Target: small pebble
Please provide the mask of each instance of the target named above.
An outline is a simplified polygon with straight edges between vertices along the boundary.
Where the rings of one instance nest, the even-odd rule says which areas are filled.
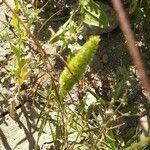
[[[104,54],[102,58],[102,60],[104,63],[108,63],[108,61],[109,59],[107,54]]]
[[[27,8],[32,8],[32,4],[27,4]]]

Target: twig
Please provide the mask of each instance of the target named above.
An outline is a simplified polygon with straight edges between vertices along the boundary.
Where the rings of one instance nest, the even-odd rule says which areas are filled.
[[[135,45],[135,39],[133,31],[132,32],[131,27],[128,19],[122,4],[121,0],[112,0],[113,6],[117,14],[120,25],[120,27],[127,41],[127,45],[129,49],[130,54],[132,58],[133,62],[137,69],[139,78],[146,92],[150,92],[150,81],[146,73],[146,69],[143,62],[140,51],[138,47],[138,46]]]
[[[10,113],[10,112],[11,111],[8,110],[0,112],[0,118],[2,118],[6,116],[6,115]],[[15,107],[15,111],[22,107],[28,100],[25,100],[19,104]]]

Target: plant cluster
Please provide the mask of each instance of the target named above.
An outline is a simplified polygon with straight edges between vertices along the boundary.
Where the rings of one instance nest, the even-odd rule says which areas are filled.
[[[13,92],[15,96],[20,97],[22,91],[28,91],[24,94],[30,93],[31,99],[36,99],[37,104],[44,103],[44,105],[37,121],[38,133],[37,145],[35,145],[35,149],[38,149],[38,142],[43,132],[45,125],[48,124],[51,132],[50,138],[53,144],[49,149],[72,150],[94,150],[103,149],[107,150],[126,149],[144,149],[149,148],[150,139],[148,137],[141,141],[139,139],[143,129],[137,129],[138,120],[142,113],[137,105],[139,101],[133,102],[140,97],[144,97],[140,86],[136,77],[136,70],[132,65],[127,68],[121,66],[113,71],[108,69],[108,73],[103,80],[103,75],[99,75],[98,80],[89,68],[89,66],[94,56],[96,51],[101,43],[101,36],[85,33],[89,28],[108,29],[111,25],[108,15],[105,11],[105,5],[109,5],[109,3],[105,4],[92,0],[83,0],[73,1],[72,5],[70,1],[64,0],[55,1],[51,0],[20,1],[14,0],[14,7],[12,7],[4,0],[3,2],[7,7],[11,13],[10,18],[10,22],[1,21],[5,29],[1,29],[0,38],[9,43],[13,58],[13,64],[10,68],[11,72],[10,76],[15,78],[15,87]],[[137,21],[135,27],[139,29],[147,27],[147,17],[149,17],[148,10],[149,2],[137,0],[129,0],[126,4],[128,7],[129,13],[135,15]],[[62,22],[66,22],[56,31],[50,29],[51,35],[47,41],[40,41],[34,34],[34,29],[39,22],[41,26],[38,32],[40,34],[41,29],[45,27],[47,23],[56,23],[60,21],[63,13],[65,17]],[[57,43],[59,45],[56,52],[48,55],[42,45],[46,44],[53,45]],[[55,66],[59,61],[64,67],[57,69]],[[14,112],[16,109],[16,104],[11,107]],[[46,20],[43,16],[43,13],[47,13]],[[100,90],[97,93],[96,84]],[[67,13],[69,9],[70,14]],[[88,78],[90,75],[90,81]]]

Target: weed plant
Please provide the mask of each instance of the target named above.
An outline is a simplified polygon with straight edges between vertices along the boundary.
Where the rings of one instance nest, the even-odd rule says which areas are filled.
[[[63,43],[57,53],[48,56],[42,46],[43,43],[36,37],[31,30],[32,26],[40,22],[44,24],[42,29],[47,22],[52,22],[51,18],[55,18],[55,15],[50,12],[51,11],[46,3],[38,8],[34,3],[14,0],[15,6],[14,8],[10,7],[5,0],[3,2],[11,12],[11,22],[2,22],[11,27],[16,36],[12,39],[8,34],[2,34],[9,32],[7,29],[3,29],[7,32],[1,32],[1,39],[7,40],[13,53],[13,58],[14,62],[12,66],[12,75],[14,75],[16,80],[16,89],[14,92],[18,93],[22,90],[22,85],[27,84],[30,88],[31,95],[38,98],[39,97],[44,100],[44,105],[39,116],[37,123],[37,127],[39,127],[37,143],[34,148],[38,150],[38,143],[43,132],[45,125],[49,123],[49,128],[51,133],[49,143],[53,143],[49,149],[62,150],[102,150],[141,149],[145,149],[150,142],[148,137],[141,141],[139,141],[139,136],[142,131],[137,129],[137,126],[128,127],[127,119],[140,118],[139,108],[132,101],[131,95],[133,91],[141,91],[141,88],[135,76],[136,72],[134,67],[124,68],[122,67],[117,69],[114,72],[110,71],[108,77],[111,91],[108,99],[104,97],[94,89],[86,78],[85,74],[99,44],[101,44],[99,36],[94,35],[89,38],[84,38],[84,32],[85,24],[104,28],[110,25],[107,16],[101,6],[92,0],[81,0],[77,1],[78,7],[70,13],[68,21],[55,33],[53,31],[49,40],[44,42],[53,44],[57,42],[61,42]],[[57,57],[64,66],[64,69],[58,71],[53,64],[56,60]],[[37,76],[38,76],[34,87],[31,86],[30,78],[31,78],[35,70],[38,70]],[[40,16],[45,7],[50,16],[48,20],[42,20]],[[65,54],[68,49],[70,58],[66,61],[61,55]],[[78,89],[83,90],[83,96],[79,99],[76,93]],[[82,45],[80,41],[82,36],[86,42]],[[62,1],[65,7],[67,5],[67,1]],[[29,43],[30,49],[27,50],[27,43]],[[30,61],[28,56],[32,54]],[[130,12],[135,11],[130,8]],[[46,79],[43,83],[44,77]],[[39,3],[41,1],[35,1]],[[124,128],[127,131],[123,131]]]

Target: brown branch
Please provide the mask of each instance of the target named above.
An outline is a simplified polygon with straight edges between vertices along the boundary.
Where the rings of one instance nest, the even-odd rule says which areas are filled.
[[[112,0],[113,6],[117,14],[120,25],[120,27],[127,41],[127,45],[131,56],[134,64],[135,65],[138,72],[138,75],[141,82],[144,88],[147,92],[150,92],[150,81],[146,73],[146,71],[141,55],[140,51],[138,47],[135,43],[135,39],[133,31],[132,32],[131,27],[129,21],[125,12],[125,10],[121,1],[122,0]]]

